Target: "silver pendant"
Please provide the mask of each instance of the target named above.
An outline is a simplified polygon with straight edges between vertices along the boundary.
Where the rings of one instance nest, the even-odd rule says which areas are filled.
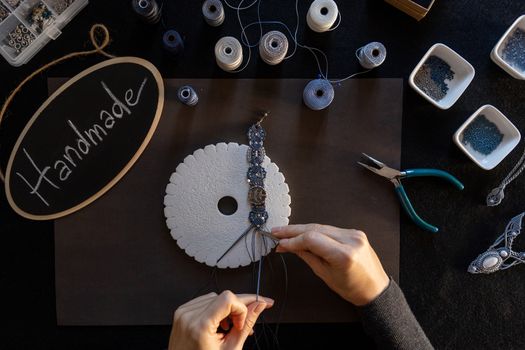
[[[504,270],[518,264],[525,263],[525,252],[517,252],[512,250],[512,246],[514,241],[521,232],[522,219],[525,215],[525,212],[515,217],[510,220],[505,229],[505,232],[497,238],[495,242],[488,249],[488,250],[478,256],[468,267],[468,272],[474,274],[489,274],[500,270]]]
[[[488,195],[486,200],[487,206],[495,206],[499,205],[504,198],[504,185],[500,187],[494,188]]]

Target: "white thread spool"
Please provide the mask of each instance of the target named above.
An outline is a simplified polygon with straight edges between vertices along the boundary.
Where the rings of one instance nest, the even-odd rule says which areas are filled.
[[[221,25],[224,21],[225,17],[225,13],[223,5],[220,0],[205,0],[202,6],[202,10],[203,16],[206,22],[211,26],[216,27]]]
[[[270,31],[263,36],[259,44],[259,49],[260,55],[263,61],[270,65],[276,65],[282,62],[286,55],[288,51],[288,47],[289,45],[287,37],[282,32],[276,31]]]
[[[356,51],[356,55],[358,59],[361,66],[366,69],[372,69],[377,67],[381,65],[385,61],[387,53],[385,46],[379,42],[372,42],[360,48]]]
[[[243,54],[241,44],[235,37],[227,36],[222,38],[216,43],[215,48],[215,53],[217,65],[222,69],[228,72],[236,70],[241,64],[243,60]]]
[[[329,30],[333,26],[337,19],[339,15],[337,4],[332,0],[315,0],[311,5],[307,14],[307,23],[311,30],[318,32],[325,32]]]

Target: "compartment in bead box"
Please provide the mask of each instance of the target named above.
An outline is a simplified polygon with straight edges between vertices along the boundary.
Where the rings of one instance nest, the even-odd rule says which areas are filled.
[[[61,34],[61,30],[81,9],[87,5],[88,0],[0,0],[0,53],[12,66],[18,66],[27,62],[42,48],[51,40],[56,38]]]
[[[0,23],[10,15],[10,12],[8,8],[1,3],[0,4]]]
[[[2,37],[1,48],[5,53],[11,57],[16,57],[26,49],[36,38],[34,34],[21,22],[15,16],[11,15],[0,25],[0,37]]]
[[[40,34],[56,20],[56,16],[46,4],[41,0],[25,0],[14,12],[16,16],[26,23],[31,30],[36,33]]]
[[[45,0],[46,4],[58,15],[60,15],[68,9],[75,1],[76,0]]]
[[[13,10],[17,8],[23,0],[4,0],[5,3]]]

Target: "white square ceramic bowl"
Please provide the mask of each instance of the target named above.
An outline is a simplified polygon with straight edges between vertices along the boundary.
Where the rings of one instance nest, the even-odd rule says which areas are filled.
[[[504,60],[502,56],[502,52],[506,45],[509,38],[514,32],[518,28],[525,31],[525,14],[516,20],[508,29],[505,33],[500,39],[493,49],[490,56],[493,61],[513,77],[517,79],[525,80],[525,71],[520,70],[517,68],[512,66]],[[525,55],[525,52],[522,53]]]
[[[446,45],[439,43],[437,43],[430,48],[414,69],[410,76],[409,81],[410,86],[426,99],[439,108],[444,109],[450,108],[459,98],[467,88],[475,76],[475,70],[471,64],[457,53]],[[417,73],[430,56],[437,56],[451,66],[451,69],[455,74],[452,81],[446,81],[449,89],[445,97],[439,101],[437,101],[428,95],[421,89],[416,84],[414,80]]]
[[[514,125],[505,115],[492,105],[485,105],[480,108],[471,116],[470,116],[456,132],[453,137],[454,141],[459,148],[480,167],[486,170],[490,170],[497,166],[518,144],[520,142],[521,136],[520,132]],[[497,126],[499,130],[504,136],[501,142],[495,150],[489,154],[485,155],[476,151],[471,146],[463,144],[462,139],[463,133],[469,124],[470,124],[480,115],[485,115],[486,118]]]

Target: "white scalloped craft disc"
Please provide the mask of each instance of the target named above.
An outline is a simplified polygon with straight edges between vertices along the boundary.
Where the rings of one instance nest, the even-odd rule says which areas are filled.
[[[249,187],[246,177],[249,165],[247,159],[248,146],[235,143],[220,143],[197,150],[178,165],[167,186],[164,201],[166,222],[172,236],[186,253],[199,262],[222,268],[234,268],[247,265],[260,259],[262,255],[267,255],[275,244],[267,238],[264,246],[260,234],[255,241],[255,257],[252,256],[252,233],[239,243],[219,262],[216,262],[250,225],[248,218],[251,207],[247,200]],[[269,217],[266,225],[269,230],[273,227],[287,225],[291,214],[289,188],[283,175],[275,164],[266,156],[263,165],[267,172],[265,187],[267,193],[266,207]],[[231,215],[223,215],[218,208],[219,199],[227,196],[235,198],[237,205],[237,211]]]

